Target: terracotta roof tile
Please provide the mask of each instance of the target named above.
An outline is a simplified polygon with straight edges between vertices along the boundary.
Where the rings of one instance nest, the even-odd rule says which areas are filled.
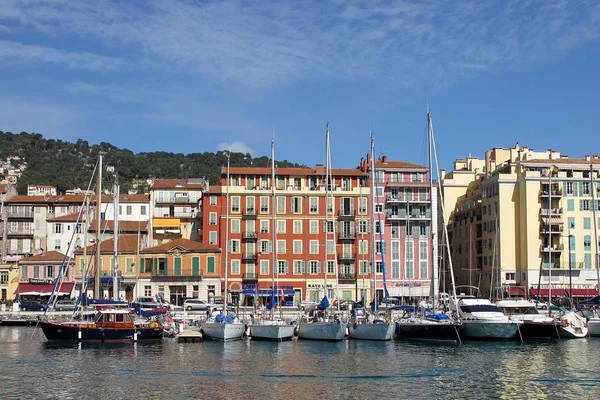
[[[375,167],[380,169],[391,168],[414,169],[428,169],[427,166],[420,165],[402,161],[398,161],[388,160],[384,162],[381,160],[377,160],[375,163]]]
[[[138,239],[137,235],[119,235],[118,240],[118,252],[121,254],[128,253],[132,254],[137,252],[138,245],[137,241]],[[100,254],[112,254],[114,251],[114,239],[112,238],[101,241],[100,250]],[[86,250],[89,255],[94,249],[94,244],[88,246]],[[73,252],[76,254],[83,254],[83,248],[78,248]]]
[[[8,203],[34,204],[47,203],[68,203],[66,204],[75,203],[79,204],[84,202],[84,196],[79,194],[73,195],[59,195],[61,196],[45,195],[31,196],[21,195],[15,196],[6,202]]]
[[[192,252],[220,252],[220,248],[215,245],[211,245],[183,238],[164,243],[157,246],[147,248],[142,251],[142,253],[163,253],[175,248],[178,247],[184,250]]]
[[[218,194],[222,193],[222,191],[221,186],[211,185],[210,184],[209,190],[209,194]]]
[[[79,213],[73,213],[71,214],[65,215],[47,219],[47,222],[76,222],[79,216]],[[81,221],[85,220],[84,219],[84,216],[82,215]]]
[[[119,203],[149,203],[150,199],[150,194],[119,194]],[[114,200],[114,196],[111,194],[102,194],[102,203],[112,203]],[[94,199],[95,201],[95,196]]]
[[[43,253],[24,258],[19,263],[28,262],[61,262],[65,259],[65,255],[59,252],[55,251],[48,251]]]
[[[291,167],[289,168],[276,168],[276,175],[297,176],[322,176],[326,173],[324,168],[322,173],[315,168]],[[266,167],[230,167],[230,174],[251,175],[271,175],[271,169]],[[366,174],[358,169],[332,169],[331,172],[333,176],[365,176]]]
[[[155,189],[175,189],[179,188],[184,189],[191,189],[204,190],[206,185],[202,183],[190,183],[185,179],[154,179],[152,187]]]
[[[120,232],[137,232],[138,230],[142,233],[147,232],[148,221],[119,221],[119,228],[118,226]],[[114,220],[103,220],[101,226],[101,231],[105,231],[114,232]],[[89,232],[96,232],[97,224],[96,220],[92,220],[90,224]]]

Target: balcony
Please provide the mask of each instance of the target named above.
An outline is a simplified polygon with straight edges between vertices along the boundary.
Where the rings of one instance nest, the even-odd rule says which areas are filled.
[[[543,216],[558,216],[562,215],[563,211],[562,206],[561,208],[547,209],[540,209],[540,215]]]
[[[354,219],[355,217],[355,210],[353,209],[340,209],[338,215],[338,219]]]
[[[356,254],[354,253],[348,252],[344,252],[339,254],[338,255],[338,260],[343,261],[354,261],[356,258]]]
[[[9,229],[7,233],[7,236],[33,236],[35,231],[36,230],[32,228],[26,229],[28,228],[19,228],[15,229]]]
[[[406,201],[404,196],[388,194],[386,197],[386,201],[389,203],[398,203]]]
[[[540,251],[543,252],[560,252],[564,249],[564,245],[562,244],[554,244],[551,246],[545,245],[541,245],[540,247]]]
[[[247,252],[242,254],[242,260],[256,260],[257,258],[257,253],[253,252]]]
[[[339,235],[339,240],[354,240],[356,239],[356,235],[355,232],[340,232]]]
[[[258,273],[254,272],[248,272],[244,273],[242,278],[244,282],[254,281],[258,281]]]
[[[10,210],[9,208],[7,215],[8,218],[34,218],[34,214],[33,211],[29,210]]]
[[[342,273],[338,275],[338,282],[341,284],[354,284],[356,281],[356,275],[353,273]]]
[[[395,220],[403,220],[408,218],[406,213],[388,211],[386,214],[386,219]]]
[[[543,225],[539,232],[542,234],[562,234],[564,229],[563,225]]]
[[[541,190],[540,189],[539,194],[541,197],[558,196],[562,196],[563,191],[559,188],[556,188],[551,191],[545,190]]]
[[[168,276],[168,271],[165,269],[160,269],[158,270],[153,270],[152,275],[153,276]]]
[[[257,232],[253,231],[246,231],[242,233],[242,238],[248,240],[255,240],[259,237],[258,236]]]
[[[253,219],[257,218],[256,208],[245,208],[247,209],[243,212],[242,217],[244,219]]]

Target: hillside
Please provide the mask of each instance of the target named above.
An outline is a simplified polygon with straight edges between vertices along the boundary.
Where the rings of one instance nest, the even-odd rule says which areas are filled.
[[[76,187],[86,188],[101,150],[104,154],[104,165],[113,166],[118,175],[122,193],[131,187],[132,181],[151,177],[172,178],[206,177],[212,185],[218,183],[220,178],[220,169],[227,161],[225,152],[209,152],[188,154],[164,152],[135,153],[126,149],[120,149],[109,143],[103,142],[91,146],[87,141],[80,139],[75,143],[60,140],[46,139],[40,134],[23,132],[18,134],[0,131],[0,159],[5,161],[8,156],[18,156],[28,164],[18,182],[17,189],[20,195],[26,193],[27,184],[44,184],[56,186],[58,191],[62,192]],[[271,165],[268,157],[253,158],[250,154],[232,153],[230,160],[231,166],[258,166],[265,167]],[[276,161],[279,167],[294,167],[300,165],[286,161]],[[105,173],[103,185],[113,184],[114,178]]]

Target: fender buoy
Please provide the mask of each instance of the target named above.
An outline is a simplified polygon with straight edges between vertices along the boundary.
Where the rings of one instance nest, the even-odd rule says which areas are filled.
[[[158,322],[154,321],[149,325],[153,328],[158,328],[159,326]]]
[[[563,320],[562,325],[563,327],[567,327],[569,326],[569,322],[566,318],[565,320]]]

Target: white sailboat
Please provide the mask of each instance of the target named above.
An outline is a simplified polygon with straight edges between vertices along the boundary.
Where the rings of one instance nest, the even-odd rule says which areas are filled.
[[[271,273],[272,277],[271,294],[271,305],[270,316],[268,319],[256,320],[253,317],[250,327],[250,335],[253,340],[263,340],[278,341],[291,340],[295,331],[295,325],[287,323],[281,318],[275,318],[274,312],[275,308],[275,293],[279,288],[279,271],[277,271],[277,286],[275,283],[275,269],[278,268],[276,260],[276,251],[273,247],[272,256],[272,266]],[[272,226],[273,244],[277,244],[276,237],[276,230],[277,226],[276,217],[276,197],[275,174],[275,168],[274,137],[271,143],[271,177],[272,199],[271,209],[272,213]]]
[[[305,315],[306,320],[301,319],[298,330],[298,338],[305,339],[331,341],[339,341],[344,339],[347,324],[343,324],[338,315],[330,315],[326,312],[329,305],[329,301],[327,295],[328,252],[326,246],[325,253],[324,275],[325,293],[321,302],[322,312],[318,312],[312,319],[308,319]],[[330,187],[333,183],[331,172],[330,157],[330,149],[329,124],[327,124],[326,131],[326,177],[325,181],[326,193],[326,204],[330,201],[331,207],[326,207],[326,222],[331,214],[331,221],[333,221],[333,211],[335,208],[334,200]],[[337,290],[337,263],[336,265],[336,292]],[[335,222],[333,233],[335,239]],[[326,232],[326,240],[330,233]],[[338,302],[338,312],[339,310],[339,300]]]
[[[429,182],[430,202],[432,215],[431,232],[431,258],[432,262],[431,275],[431,287],[432,309],[431,314],[423,315],[409,315],[408,317],[400,319],[396,322],[396,331],[399,338],[410,340],[462,342],[458,331],[457,323],[444,314],[436,314],[437,296],[438,275],[437,260],[438,253],[437,226],[435,223],[434,200],[436,197],[436,192],[433,183],[433,154],[434,156],[433,128],[431,116],[431,112],[427,113],[427,128],[429,159]],[[454,277],[451,266],[450,269],[452,286],[454,289]],[[442,224],[446,225],[442,217]]]
[[[354,339],[383,341],[391,340],[394,334],[395,326],[388,318],[382,319],[367,315],[365,308],[353,310],[353,320],[348,325],[349,338]],[[371,192],[372,199],[371,204],[371,225],[374,226],[375,194],[375,177],[374,138],[371,132],[371,145],[370,149],[371,157],[371,166],[370,170]],[[376,272],[374,271],[376,250],[375,243],[375,230],[373,229],[371,235],[372,240],[371,253],[371,262],[374,279],[374,289],[376,294]],[[384,281],[384,297],[387,297],[385,286],[385,262],[383,261]],[[375,295],[375,307],[379,306],[379,299]],[[382,260],[385,258],[382,245]],[[387,310],[387,300],[386,302],[386,312]]]
[[[239,321],[233,310],[228,310],[228,293],[229,245],[228,235],[230,227],[229,222],[229,189],[230,183],[229,179],[230,165],[230,154],[228,151],[227,158],[227,179],[226,202],[226,241],[227,247],[225,253],[225,278],[224,282],[225,286],[224,291],[225,295],[224,302],[222,309],[217,309],[213,310],[207,320],[202,323],[200,329],[204,337],[208,339],[227,341],[241,339],[245,331],[245,325]]]

